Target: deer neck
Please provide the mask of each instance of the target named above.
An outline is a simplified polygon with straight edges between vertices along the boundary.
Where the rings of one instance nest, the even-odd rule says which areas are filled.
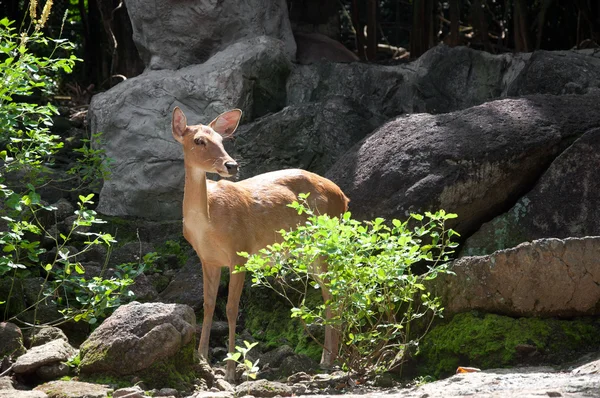
[[[183,212],[184,218],[199,217],[204,221],[208,222],[210,219],[209,207],[208,203],[207,180],[205,171],[185,166],[185,179],[183,205]]]

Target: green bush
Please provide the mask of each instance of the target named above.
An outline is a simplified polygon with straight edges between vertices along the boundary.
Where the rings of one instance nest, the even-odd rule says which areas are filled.
[[[20,31],[13,27],[15,23],[6,18],[0,19],[0,195],[4,200],[0,212],[4,227],[0,232],[0,276],[10,281],[9,291],[6,297],[0,297],[0,304],[5,304],[2,319],[19,321],[23,311],[33,312],[33,325],[38,324],[37,313],[40,304],[54,303],[63,315],[49,324],[57,324],[71,319],[88,321],[91,325],[107,315],[128,295],[127,288],[137,274],[130,271],[117,278],[105,279],[104,268],[99,276],[86,279],[84,267],[75,259],[96,245],[111,245],[114,241],[111,235],[95,231],[92,227],[103,222],[90,207],[94,195],[79,195],[79,207],[75,212],[76,218],[68,232],[63,234],[51,228],[48,221],[56,209],[46,204],[37,192],[38,187],[51,183],[47,166],[52,165],[53,157],[64,145],[59,136],[51,134],[52,117],[58,114],[57,108],[47,100],[57,87],[60,73],[69,74],[78,59],[68,53],[75,47],[65,39],[50,39],[40,31],[49,16],[52,1],[47,1],[40,18],[36,19],[35,7],[31,8],[31,25]],[[74,191],[106,175],[102,151],[92,149],[89,140],[84,140],[83,148],[75,149],[80,159],[70,173],[77,176],[79,186]],[[16,285],[18,279],[41,275],[44,279],[34,303],[17,314],[10,313],[10,300],[18,300]],[[83,239],[82,247],[75,254],[69,249],[76,235]],[[42,243],[55,249],[54,259],[42,261],[42,254],[47,253]]]
[[[457,233],[445,227],[445,221],[457,216],[440,211],[434,214],[414,215],[406,221],[393,220],[390,227],[380,218],[367,222],[355,221],[348,212],[339,218],[315,214],[306,204],[307,195],[300,195],[300,202],[294,202],[291,207],[308,216],[306,223],[291,231],[280,231],[283,242],[273,244],[254,255],[238,253],[248,261],[241,270],[251,271],[253,286],[266,286],[288,300],[292,307],[290,316],[300,319],[306,327],[312,324],[329,325],[339,332],[341,337],[339,359],[346,368],[361,373],[381,372],[396,368],[403,363],[407,348],[418,341],[421,336],[411,334],[411,323],[428,315],[440,315],[442,310],[439,300],[427,292],[423,282],[434,278],[440,273],[448,272],[448,257],[455,245],[451,240]],[[326,304],[310,305],[306,299],[309,289],[325,285],[332,297]],[[314,265],[322,261],[328,265],[324,272]],[[334,317],[326,319],[326,305],[331,308]],[[419,272],[412,268],[420,266]]]

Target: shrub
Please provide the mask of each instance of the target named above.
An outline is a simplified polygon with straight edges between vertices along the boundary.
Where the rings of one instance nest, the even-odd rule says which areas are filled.
[[[256,254],[238,253],[248,261],[241,269],[252,272],[253,286],[263,286],[273,290],[292,304],[291,316],[302,320],[305,327],[312,324],[329,325],[339,332],[341,340],[339,358],[343,366],[355,372],[368,373],[392,370],[402,364],[408,347],[417,343],[422,336],[411,332],[411,323],[428,315],[430,320],[442,313],[440,301],[427,292],[424,282],[448,271],[449,254],[456,245],[451,240],[457,233],[445,227],[445,221],[457,216],[443,211],[421,215],[414,214],[406,221],[393,220],[390,227],[380,218],[366,222],[355,221],[348,212],[338,219],[318,214],[306,206],[307,195],[300,195],[299,201],[289,205],[300,213],[308,216],[306,223],[291,231],[280,231],[282,242],[273,244]],[[326,304],[311,306],[306,299],[307,291],[325,285],[332,297]],[[327,270],[323,271],[314,266],[322,260],[327,264]],[[326,307],[330,307],[333,315],[328,321],[325,315]]]
[[[52,39],[45,36],[41,30],[49,15],[53,1],[48,0],[39,19],[36,19],[35,4],[31,8],[31,25],[20,31],[13,27],[14,22],[4,18],[0,20],[0,195],[4,200],[0,212],[4,228],[0,232],[0,277],[9,277],[10,285],[8,295],[0,298],[0,304],[6,305],[2,319],[18,320],[23,311],[33,311],[33,325],[38,324],[37,311],[41,303],[55,303],[63,316],[49,323],[56,324],[72,319],[95,323],[99,318],[107,316],[113,308],[119,305],[137,273],[130,272],[121,278],[106,279],[103,270],[100,276],[85,279],[85,269],[76,259],[95,245],[111,245],[114,241],[111,235],[94,231],[91,227],[102,222],[91,208],[93,195],[79,195],[79,207],[75,212],[76,218],[68,232],[63,234],[47,225],[48,214],[57,209],[47,205],[36,191],[39,187],[51,183],[47,167],[52,165],[54,154],[64,146],[60,137],[50,133],[52,117],[58,114],[57,108],[47,100],[57,87],[59,73],[70,73],[78,58],[68,53],[75,47],[65,39]],[[102,161],[103,151],[92,149],[89,140],[84,140],[84,147],[74,150],[79,153],[79,160],[69,174],[76,175],[79,188],[107,175]],[[35,301],[18,314],[10,313],[10,301],[22,298],[14,296],[17,279],[38,275],[45,277]],[[83,238],[83,247],[75,253],[69,248],[76,234]],[[47,252],[44,247],[52,246],[56,254],[51,259],[43,261],[41,255]],[[12,174],[11,182],[7,183],[7,176]]]

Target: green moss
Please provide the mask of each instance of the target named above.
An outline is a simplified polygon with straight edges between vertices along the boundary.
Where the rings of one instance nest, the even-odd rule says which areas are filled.
[[[195,369],[195,347],[196,343],[193,339],[179,351],[177,355],[162,361],[156,362],[150,367],[140,371],[133,375],[118,376],[114,374],[108,373],[82,374],[81,378],[83,380],[95,383],[108,384],[117,388],[125,387],[131,385],[131,380],[133,376],[140,377],[149,388],[161,388],[168,387],[180,390],[186,390],[190,388],[196,378]],[[99,352],[94,359],[101,358],[103,353]],[[89,359],[86,354],[83,362]]]
[[[189,390],[197,376],[194,369],[195,357],[195,347],[196,343],[194,339],[180,350],[177,355],[162,361],[156,362],[149,368],[138,373],[141,378],[150,388],[160,388],[167,387],[174,388],[178,390]]]
[[[436,327],[422,340],[417,358],[417,366],[420,374],[431,374],[437,377],[453,373],[458,366],[473,366],[481,368],[494,368],[512,366],[519,364],[542,363],[554,364],[572,359],[576,353],[581,352],[600,343],[600,319],[559,320],[555,319],[525,318],[518,319],[491,314],[480,316],[474,313],[463,313],[455,316],[451,322]]]
[[[299,320],[291,318],[290,306],[286,301],[267,289],[251,287],[245,289],[244,311],[246,320],[245,327],[256,339],[263,342],[270,350],[285,344],[292,347],[296,353],[306,355],[315,360],[320,360],[322,350],[320,346],[310,338]],[[308,299],[312,302],[321,300],[320,292],[315,290]],[[315,337],[322,338],[321,330]],[[311,329],[312,334],[316,332]]]

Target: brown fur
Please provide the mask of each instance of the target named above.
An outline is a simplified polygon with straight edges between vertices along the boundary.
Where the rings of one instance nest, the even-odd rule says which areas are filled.
[[[310,172],[298,169],[282,170],[263,174],[238,182],[223,180],[216,182],[206,180],[206,173],[217,173],[223,176],[230,176],[226,163],[231,166],[234,161],[223,148],[222,138],[234,134],[242,112],[234,109],[219,116],[207,126],[202,125],[188,126],[185,116],[179,108],[174,108],[172,125],[174,138],[183,145],[186,175],[183,206],[184,226],[184,235],[196,251],[202,263],[204,287],[204,318],[199,348],[200,355],[207,359],[210,329],[222,267],[228,267],[233,272],[235,265],[243,265],[244,259],[236,254],[242,251],[252,254],[280,239],[279,230],[294,228],[305,218],[286,205],[294,201],[300,193],[310,193],[309,206],[319,213],[338,217],[347,210],[349,200],[334,182]],[[244,277],[243,273],[232,274],[230,281],[227,314],[229,326],[229,352],[233,352],[235,345],[235,328]],[[337,353],[338,338],[329,327],[326,331],[322,363],[330,366]],[[226,379],[233,380],[235,375],[235,364],[230,360],[227,367]],[[323,289],[323,296],[326,301],[330,294]]]

